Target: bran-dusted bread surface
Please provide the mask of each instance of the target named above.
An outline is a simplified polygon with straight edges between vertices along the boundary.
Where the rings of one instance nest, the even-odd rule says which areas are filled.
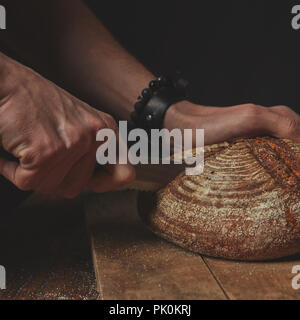
[[[143,220],[153,232],[164,238],[185,248],[202,254],[230,259],[247,260],[261,260],[272,259],[290,255],[300,252],[300,144],[296,144],[290,141],[266,137],[267,138],[242,139],[229,143],[207,148],[204,173],[198,176],[185,176],[183,173],[156,195],[141,194],[139,201],[139,211]]]

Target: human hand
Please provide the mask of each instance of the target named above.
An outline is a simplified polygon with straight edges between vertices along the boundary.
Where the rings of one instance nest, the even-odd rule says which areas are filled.
[[[117,125],[111,116],[96,110],[40,76],[31,70],[6,57],[1,55],[1,62],[4,66],[1,71],[0,106],[0,135],[2,147],[20,161],[18,162],[0,158],[0,173],[23,191],[33,190],[45,194],[57,194],[69,198],[75,197],[87,186],[97,192],[103,192],[115,189],[131,181],[134,177],[134,169],[129,165],[123,165],[107,166],[95,173],[96,161],[96,151],[101,143],[96,142],[96,135],[99,129],[109,128],[118,131]]]
[[[177,128],[184,129],[205,129],[205,144],[208,145],[240,137],[250,137],[263,135],[267,135],[279,138],[286,138],[300,143],[300,115],[285,106],[264,107],[252,104],[239,105],[230,107],[209,107],[196,105],[187,101],[178,103],[170,108],[165,116],[164,127],[170,130]]]

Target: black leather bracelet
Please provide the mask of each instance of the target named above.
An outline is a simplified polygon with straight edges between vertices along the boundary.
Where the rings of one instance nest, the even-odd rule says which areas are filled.
[[[164,118],[167,111],[171,106],[179,102],[187,99],[187,90],[188,82],[182,79],[172,80],[166,77],[160,77],[155,80],[151,81],[148,88],[143,90],[142,96],[138,98],[140,100],[135,105],[135,111],[131,115],[131,120],[129,124],[129,129],[140,128],[150,132],[151,129],[162,129]]]

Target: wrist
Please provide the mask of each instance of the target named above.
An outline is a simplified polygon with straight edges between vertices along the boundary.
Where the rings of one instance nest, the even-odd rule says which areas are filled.
[[[186,121],[189,116],[194,114],[196,109],[200,111],[201,107],[194,104],[189,101],[185,100],[177,103],[171,106],[166,113],[164,120],[163,127],[170,130],[178,128],[180,129],[184,129],[185,127]]]
[[[144,129],[148,132],[153,129],[159,129],[163,128],[165,116],[168,110],[172,105],[176,105],[179,101],[183,101],[187,96],[186,89],[188,82],[183,79],[173,79],[163,76],[161,76],[156,79],[151,81],[148,88],[145,88],[142,92],[135,106],[135,111],[131,113],[131,120],[129,126],[131,128],[140,128]]]

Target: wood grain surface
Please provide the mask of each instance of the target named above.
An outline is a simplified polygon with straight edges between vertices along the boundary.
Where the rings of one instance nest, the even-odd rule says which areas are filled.
[[[86,209],[88,213],[88,223],[91,234],[95,268],[101,297],[106,300],[117,299],[133,300],[144,299],[225,299],[225,295],[204,263],[203,259],[199,256],[180,249],[175,246],[160,239],[151,233],[141,222],[137,214],[136,205],[136,192],[116,192],[108,195],[91,197],[87,203]]]
[[[6,221],[0,221],[0,265],[5,266],[7,274],[7,290],[0,291],[0,300],[91,300],[98,299],[99,295],[96,289],[96,284],[91,257],[89,240],[87,236],[84,216],[82,208],[82,198],[74,201],[67,201],[50,198],[35,196]]]
[[[86,209],[88,220],[88,226],[90,231],[95,268],[98,284],[102,299],[150,299],[233,299],[300,299],[300,290],[292,289],[292,267],[300,264],[300,255],[278,261],[266,262],[238,262],[211,258],[191,253],[173,245],[153,235],[139,220],[137,212],[136,193],[123,191],[99,196],[92,196],[87,200]]]
[[[292,288],[292,278],[296,275],[291,273],[293,266],[300,265],[300,255],[291,257],[280,260],[267,262],[245,262],[229,261],[205,257],[204,260],[210,271],[214,274],[216,279],[230,300],[290,300],[300,300],[300,290],[296,290]]]
[[[153,235],[140,221],[137,215],[135,192],[118,192],[105,195],[88,197],[86,208],[88,212],[97,281],[94,277],[89,241],[87,236],[81,198],[74,202],[38,197],[33,198],[6,222],[0,224],[0,265],[5,265],[7,272],[7,290],[0,292],[0,300],[23,300],[28,299],[45,300],[58,300],[71,299],[86,300],[103,299],[265,299],[300,299],[300,290],[294,290],[290,284],[295,275],[291,273],[293,265],[300,265],[300,255],[277,261],[252,263],[229,261],[205,257],[188,252]],[[101,292],[102,296],[97,292],[96,282]]]

